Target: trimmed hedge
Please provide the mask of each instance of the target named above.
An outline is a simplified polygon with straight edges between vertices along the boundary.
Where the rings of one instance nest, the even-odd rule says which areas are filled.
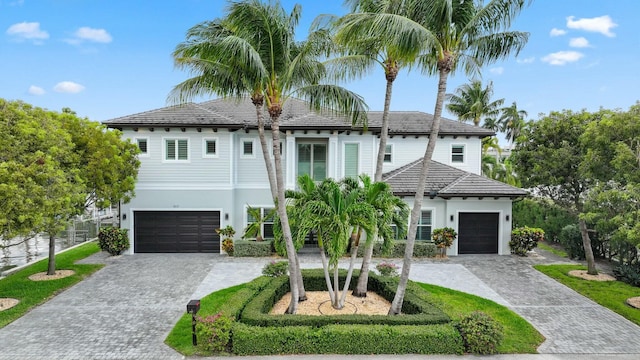
[[[256,327],[241,323],[235,323],[233,329],[233,352],[238,355],[306,354],[462,354],[464,350],[463,342],[459,333],[452,324],[411,326],[369,325],[329,325],[318,328],[303,326],[269,327]]]
[[[247,304],[240,317],[240,321],[249,325],[267,327],[303,326],[320,327],[333,324],[366,324],[413,325],[441,324],[450,322],[450,318],[443,312],[416,294],[425,291],[416,286],[408,286],[403,303],[403,316],[371,315],[361,315],[357,314],[316,316],[308,315],[270,315],[269,312],[277,301],[289,291],[289,277],[283,276],[276,278],[252,300]],[[397,286],[397,280],[377,276],[376,274],[370,273],[369,282],[369,290],[378,294],[388,300],[392,302]],[[305,291],[321,291],[326,290],[326,284],[322,270],[303,270],[303,276],[305,283]],[[346,271],[341,271],[340,278],[341,283],[345,283]],[[353,285],[357,284],[357,273],[355,273],[351,283]]]
[[[272,241],[268,240],[261,241],[241,240],[234,240],[234,257],[268,257],[272,255]]]
[[[382,253],[382,243],[378,242],[374,243],[373,254],[376,257],[399,258],[403,258],[407,240],[395,240],[389,253],[385,254]],[[433,242],[423,241],[415,241],[414,246],[413,257],[435,257],[437,253],[437,247]],[[362,257],[364,253],[364,246],[360,246],[358,250],[358,256]]]

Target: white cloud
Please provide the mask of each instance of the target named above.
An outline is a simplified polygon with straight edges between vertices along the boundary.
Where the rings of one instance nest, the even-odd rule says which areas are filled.
[[[78,93],[84,90],[86,88],[82,85],[69,81],[62,81],[64,82],[60,82],[53,87],[54,91],[61,93]]]
[[[33,40],[36,42],[49,38],[49,34],[47,32],[40,29],[40,23],[36,22],[23,22],[11,25],[6,32],[9,35],[14,37],[19,40]]]
[[[64,40],[71,44],[76,45],[81,43],[85,41],[91,42],[104,43],[110,43],[112,40],[112,36],[104,29],[96,29],[88,27],[81,27],[73,33],[73,38]]]
[[[564,65],[568,63],[575,62],[581,59],[585,55],[581,53],[576,51],[561,51],[552,53],[542,58],[541,60],[552,65],[556,65],[560,66]]]
[[[567,32],[566,30],[554,28],[550,31],[550,36],[554,37],[559,36],[565,35]]]
[[[590,47],[589,41],[586,38],[582,37],[577,37],[579,38],[574,38],[570,39],[569,45],[572,47],[579,48],[583,48]]]
[[[503,74],[504,70],[504,68],[502,67],[495,67],[490,69],[489,68],[489,72],[496,75],[500,75]]]
[[[517,58],[516,61],[517,63],[526,64],[533,63],[535,61],[535,57],[528,57],[526,58],[521,59]]]
[[[567,17],[567,27],[571,29],[577,29],[586,31],[591,32],[597,32],[609,37],[614,37],[615,33],[611,32],[611,29],[618,26],[608,15],[592,18],[582,18],[574,21],[574,16]]]
[[[45,90],[43,88],[33,85],[31,85],[28,90],[28,93],[31,95],[41,95],[45,94]]]

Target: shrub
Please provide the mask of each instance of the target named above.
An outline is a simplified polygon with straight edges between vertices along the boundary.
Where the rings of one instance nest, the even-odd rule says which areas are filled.
[[[436,247],[440,249],[442,255],[446,254],[446,249],[450,247],[457,236],[456,231],[452,228],[446,227],[442,228],[434,229],[432,233],[432,239]]]
[[[388,276],[393,277],[398,276],[398,267],[396,264],[389,262],[382,262],[378,264],[377,263],[376,268],[382,276]]]
[[[219,352],[228,351],[231,338],[231,330],[233,321],[230,317],[226,316],[220,312],[216,314],[204,317],[196,316],[196,331],[198,342],[197,347],[200,351],[209,353],[212,352]]]
[[[525,227],[517,228],[512,231],[511,241],[508,243],[511,249],[511,253],[521,256],[526,256],[527,252],[532,250],[536,247],[538,242],[544,240],[544,230],[537,228],[530,228],[526,226]]]
[[[288,261],[271,261],[265,265],[262,270],[262,274],[269,277],[276,277],[280,276],[287,275],[288,271]]]
[[[495,354],[499,345],[503,338],[502,325],[485,313],[480,311],[475,311],[465,317],[456,325],[462,337],[466,352],[478,354]]]
[[[565,209],[555,204],[551,201],[547,199],[532,198],[530,199],[525,199],[513,203],[513,223],[515,228],[525,226],[541,228],[545,231],[545,237],[547,241],[558,242],[560,233],[563,227],[567,224],[578,223],[578,218]]]
[[[560,243],[564,248],[568,255],[572,259],[584,259],[585,256],[584,251],[581,234],[578,225],[574,224],[570,224],[563,227],[559,234],[558,239]]]
[[[613,272],[617,280],[621,281],[633,286],[640,287],[640,264],[636,263],[634,264],[621,264],[614,268]]]
[[[230,238],[225,238],[222,242],[222,248],[229,256],[233,256],[234,254],[234,244],[232,239]]]
[[[121,254],[125,250],[129,248],[129,240],[127,234],[127,229],[122,229],[114,227],[106,227],[100,229],[98,236],[98,244],[101,250],[106,251],[113,256]]]
[[[240,240],[236,240],[234,243],[234,256],[239,257],[264,257],[271,256],[272,252],[272,241],[268,240],[257,242],[258,241]]]
[[[398,258],[403,258],[406,244],[406,240],[395,240],[392,245],[390,251],[387,253],[383,253],[382,248],[382,243],[378,242],[374,243],[373,255],[377,257]],[[433,242],[423,241],[415,241],[413,255],[415,257],[435,257],[437,250],[436,246]],[[364,246],[360,246],[358,250],[358,256],[362,257],[364,253]]]

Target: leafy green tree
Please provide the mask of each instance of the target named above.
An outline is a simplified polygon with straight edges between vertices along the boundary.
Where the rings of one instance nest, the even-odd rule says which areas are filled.
[[[313,110],[345,115],[355,123],[366,121],[366,106],[361,97],[339,86],[320,83],[327,75],[327,70],[319,60],[326,45],[327,38],[325,32],[311,33],[307,41],[296,42],[295,31],[301,12],[301,7],[297,4],[289,15],[277,0],[264,3],[257,0],[243,0],[228,3],[225,17],[197,25],[187,32],[187,40],[177,46],[173,54],[177,66],[191,70],[196,76],[176,86],[169,97],[179,102],[199,95],[212,94],[235,97],[250,96],[256,108],[261,144],[273,195],[287,250],[290,274],[299,274],[298,263],[285,205],[285,187],[282,163],[280,133],[280,117],[286,100],[294,96],[308,101]],[[273,171],[269,170],[270,158],[264,136],[263,105],[269,115],[272,141]],[[288,313],[296,313],[300,289],[296,276],[292,275],[290,282],[292,297]]]
[[[588,148],[585,161],[586,171],[601,181],[614,180],[622,184],[633,183],[640,183],[640,101],[626,111],[616,111],[600,110],[597,120],[589,123],[580,140]]]
[[[526,198],[513,203],[513,224],[514,228],[527,226],[534,228],[542,228],[545,232],[545,239],[549,241],[559,242],[559,236],[564,226],[572,224],[578,224],[578,218],[565,209],[559,206],[549,199],[543,198]]]
[[[438,76],[438,89],[428,143],[424,154],[421,172],[412,210],[403,265],[398,288],[389,314],[400,314],[409,276],[418,220],[421,210],[429,167],[438,137],[446,91],[448,77],[458,69],[462,69],[469,74],[474,73],[483,66],[507,57],[513,53],[517,54],[527,42],[528,33],[512,31],[507,31],[512,21],[530,1],[522,0],[493,0],[486,3],[481,3],[474,0],[451,1],[447,0],[409,0],[407,16],[392,14],[372,14],[362,18],[362,22],[368,26],[370,34],[383,33],[388,38],[410,48],[419,43],[422,54],[418,59],[418,66],[424,73]]]
[[[580,138],[589,124],[597,119],[601,114],[592,114],[585,111],[577,113],[567,110],[560,112],[553,112],[532,124],[523,132],[522,141],[518,142],[511,156],[517,173],[521,176],[523,186],[534,188],[537,193],[552,200],[559,205],[568,210],[575,216],[579,216],[579,226],[582,237],[589,274],[597,274],[597,271],[586,222],[583,216],[585,212],[584,205],[584,197],[594,184],[594,180],[584,169],[583,165],[587,151],[585,144],[580,142]]]
[[[480,80],[473,80],[468,84],[464,84],[457,88],[453,94],[447,94],[446,98],[449,102],[447,106],[447,110],[456,115],[461,122],[472,121],[475,126],[479,126],[482,118],[495,118],[500,112],[500,106],[504,103],[504,99],[499,99],[491,102],[493,94],[493,83],[491,82],[484,88]]]
[[[0,174],[0,206],[2,210],[0,221],[0,236],[6,239],[14,236],[45,233],[49,236],[49,256],[48,275],[55,273],[55,235],[64,228],[72,217],[79,214],[90,204],[107,205],[112,201],[128,200],[132,195],[139,163],[135,157],[137,149],[133,144],[119,140],[119,132],[108,131],[97,123],[78,118],[70,109],[59,113],[31,106],[22,102],[9,102],[0,99],[0,121],[1,147],[7,150],[1,155]]]

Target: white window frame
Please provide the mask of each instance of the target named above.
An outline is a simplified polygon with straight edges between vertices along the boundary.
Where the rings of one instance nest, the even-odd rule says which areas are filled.
[[[393,164],[393,152],[394,148],[393,144],[386,143],[388,144],[385,145],[383,163],[386,164]],[[388,154],[389,154],[389,161],[386,160],[387,150],[388,147],[390,150]]]
[[[347,177],[346,170],[346,149],[347,145],[357,145],[357,150],[358,154],[357,156],[356,173],[355,177],[357,178],[360,174],[361,168],[361,149],[362,147],[360,142],[356,142],[350,141],[352,142],[344,142],[343,145],[343,154],[342,159],[343,169],[343,177]]]
[[[255,139],[249,138],[244,138],[240,139],[240,158],[247,159],[256,157],[256,143]],[[245,143],[249,142],[253,143],[252,144],[252,154],[246,154],[244,153],[244,149]]]
[[[329,178],[330,166],[329,154],[330,150],[330,146],[329,142],[324,139],[299,139],[295,146],[296,156],[295,167],[296,165],[295,173],[297,178],[299,173],[299,169],[298,167],[299,163],[298,154],[298,148],[300,144],[305,144],[313,146],[316,145],[325,145],[326,149],[325,156],[325,179]],[[313,169],[315,161],[315,156],[311,162],[311,169]],[[314,172],[312,171],[309,175],[313,178]],[[323,180],[313,180],[319,182]]]
[[[205,158],[218,158],[219,156],[219,145],[220,145],[218,137],[204,137],[202,143],[203,148],[202,151],[202,157]],[[211,141],[215,142],[215,153],[211,154],[207,154],[207,142],[209,142]]]
[[[280,147],[281,159],[285,159],[285,153],[286,155],[285,147],[286,141],[282,141],[285,140],[281,138],[280,141]],[[274,157],[272,149],[273,149],[273,140],[268,138],[267,143],[270,158],[273,159]],[[260,152],[262,152],[261,146],[263,145],[259,144],[260,148]]]
[[[419,221],[417,227],[427,226],[428,225],[421,224],[420,223],[420,222],[422,218],[422,213],[425,212],[430,212],[430,222],[431,222],[428,226],[430,227],[430,232],[429,230],[430,235],[429,239],[418,239],[417,237],[418,229],[416,229],[416,241],[421,241],[428,242],[432,241],[432,236],[434,228],[435,210],[431,208],[422,208],[421,211]]]
[[[138,157],[150,157],[149,144],[150,146],[149,138],[147,137],[135,137],[134,139],[136,146],[140,149],[139,141],[142,140],[146,142],[146,152],[140,152],[138,155]]]
[[[466,162],[466,145],[464,144],[451,144],[450,160],[450,164],[465,164]],[[457,155],[457,156],[461,155],[462,157],[462,161],[454,161],[453,159],[454,155]],[[454,148],[458,148],[459,147],[463,148],[462,149],[462,154],[456,153],[454,154]]]
[[[188,137],[163,137],[162,142],[163,146],[162,147],[162,161],[166,163],[189,163],[191,160],[190,142]],[[181,140],[187,140],[187,159],[178,159],[178,146],[177,141]],[[167,145],[169,141],[176,141],[176,159],[167,159]]]
[[[251,205],[252,208],[259,208],[263,217],[265,216],[265,210],[269,210],[273,211],[275,216],[276,209],[275,206],[271,205],[267,206],[268,205],[257,205],[255,206]],[[268,224],[272,224],[272,227],[276,220],[272,218],[271,221],[265,222],[263,222],[261,229],[261,233],[264,239],[274,239],[271,237],[267,238],[266,236],[265,238],[265,225]],[[245,229],[251,223],[249,220],[249,215],[248,211],[249,205],[245,205],[244,211]]]

